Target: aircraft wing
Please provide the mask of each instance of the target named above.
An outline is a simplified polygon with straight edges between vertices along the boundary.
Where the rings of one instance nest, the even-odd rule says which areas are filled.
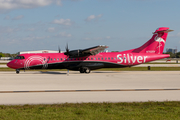
[[[67,50],[64,54],[70,57],[83,57],[91,55],[95,55],[101,52],[102,52],[107,48],[109,47],[104,45],[100,45],[98,46],[97,46],[85,49],[71,50],[72,51]]]
[[[97,46],[89,48],[82,50],[82,53],[85,54],[95,55],[101,52],[102,52],[107,48],[109,47],[104,45],[100,45],[98,46]]]

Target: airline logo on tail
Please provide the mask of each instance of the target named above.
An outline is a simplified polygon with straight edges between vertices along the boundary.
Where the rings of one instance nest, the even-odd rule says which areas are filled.
[[[164,38],[158,37],[158,33],[154,33],[157,34],[157,36],[153,39],[157,42],[164,42],[165,44],[165,40],[163,39]]]
[[[159,37],[158,38],[158,33],[154,33],[156,34],[156,37],[154,39],[155,41],[159,43],[159,44],[156,49],[156,51],[159,47],[159,51],[158,54],[160,54],[160,47],[164,45],[161,44],[162,41],[165,45],[165,41],[166,42],[163,38]]]

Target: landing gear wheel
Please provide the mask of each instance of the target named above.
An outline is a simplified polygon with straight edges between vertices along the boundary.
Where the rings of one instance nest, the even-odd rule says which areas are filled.
[[[85,72],[83,68],[80,68],[80,73],[84,73]]]
[[[19,74],[20,70],[18,69],[16,69],[16,73]]]
[[[80,73],[90,73],[90,69],[87,67],[82,67],[84,68],[80,68]]]
[[[85,73],[90,73],[90,69],[89,68],[85,68]]]

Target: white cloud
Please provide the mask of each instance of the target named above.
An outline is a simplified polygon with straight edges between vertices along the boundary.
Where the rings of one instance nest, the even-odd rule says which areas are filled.
[[[22,40],[27,41],[32,41],[39,40],[43,40],[47,38],[49,38],[49,36],[39,36],[29,35],[23,38],[22,39]]]
[[[91,38],[84,38],[84,40],[91,40]]]
[[[0,0],[0,10],[8,10],[22,8],[33,8],[38,7],[45,6],[49,5],[53,3],[58,5],[62,5],[61,0]]]
[[[109,36],[105,36],[107,37],[99,37],[89,38],[87,37],[82,39],[85,40],[107,40],[112,38]]]
[[[22,15],[20,15],[15,17],[11,20],[19,20],[25,17]]]
[[[27,31],[34,31],[36,29],[34,28],[28,28]]]
[[[170,34],[167,36],[171,37],[175,37],[179,38],[180,36],[180,32],[176,33],[178,34]]]
[[[89,21],[95,19],[95,15],[91,15],[85,19],[87,20],[85,21]]]
[[[90,22],[88,21],[97,20],[102,17],[102,14],[100,14],[96,16],[95,15],[91,15],[84,20],[88,22]]]
[[[59,35],[62,37],[71,37],[72,35],[68,33],[64,32],[60,32]]]
[[[7,16],[3,19],[6,20],[8,20],[12,17],[8,16]]]
[[[21,30],[17,28],[3,27],[1,25],[0,30],[0,34],[7,34],[14,33],[19,31]]]
[[[73,24],[72,23],[70,19],[63,19],[57,20],[57,19],[52,22],[52,23],[56,24],[69,26]]]
[[[55,30],[55,28],[53,27],[49,28],[46,30],[49,32],[54,32]]]
[[[110,36],[106,36],[106,39],[110,39],[111,37]]]

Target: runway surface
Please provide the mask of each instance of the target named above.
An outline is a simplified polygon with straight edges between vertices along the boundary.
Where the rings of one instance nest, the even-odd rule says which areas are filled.
[[[81,74],[75,71],[70,71],[68,76],[65,71],[56,72],[58,71],[50,72],[39,72],[35,71],[25,72],[21,71],[19,75],[12,71],[10,72],[0,72],[0,104],[45,104],[66,103],[96,102],[130,102],[153,101],[180,101],[180,71],[119,71],[115,72],[109,71],[95,71],[89,74]]]

